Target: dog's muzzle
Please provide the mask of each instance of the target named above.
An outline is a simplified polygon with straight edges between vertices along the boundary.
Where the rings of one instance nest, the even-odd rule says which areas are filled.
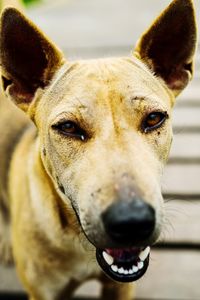
[[[102,218],[106,234],[108,235],[109,239],[120,247],[115,248],[97,249],[96,252],[97,261],[107,275],[108,275],[113,279],[120,282],[132,282],[142,277],[145,273],[149,264],[150,248],[147,243],[150,241],[155,229],[155,212],[152,206],[140,199],[136,199],[129,201],[119,201],[112,205],[102,214]]]

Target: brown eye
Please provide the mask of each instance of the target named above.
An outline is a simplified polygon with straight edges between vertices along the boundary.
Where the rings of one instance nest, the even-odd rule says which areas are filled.
[[[153,130],[158,128],[164,123],[168,116],[166,112],[152,112],[147,116],[143,122],[143,126],[142,126],[145,133],[146,133]]]
[[[52,126],[52,128],[56,130],[63,135],[71,137],[80,138],[81,140],[85,140],[85,133],[75,122],[71,121],[64,121],[62,122]]]
[[[77,130],[77,128],[76,124],[70,121],[59,125],[59,129],[64,133],[73,134],[75,134]]]

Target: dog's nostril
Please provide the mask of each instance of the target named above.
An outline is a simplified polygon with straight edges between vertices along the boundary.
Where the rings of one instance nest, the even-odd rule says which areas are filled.
[[[102,218],[106,232],[110,237],[117,242],[127,243],[143,241],[149,238],[152,234],[154,230],[155,226],[155,211],[152,206],[139,199],[135,199],[130,202],[121,201],[116,203],[112,205],[102,214]]]

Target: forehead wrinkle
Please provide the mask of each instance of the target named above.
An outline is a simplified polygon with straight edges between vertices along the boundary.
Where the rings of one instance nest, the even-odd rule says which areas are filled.
[[[158,89],[162,89],[162,92],[168,100],[167,101],[168,103],[169,101],[172,107],[174,104],[174,98],[172,93],[168,88],[164,82],[163,79],[157,76],[156,75],[148,66],[139,59],[133,55],[132,57],[125,58],[125,59],[128,63],[138,67],[138,68],[143,70],[149,76],[147,77],[151,76],[152,83],[151,89],[153,93],[151,94],[156,93],[157,88]]]
[[[66,108],[67,112],[71,112],[72,114],[72,115],[76,116],[76,119],[84,123],[82,124],[88,125],[92,123],[96,117],[93,112],[94,112],[94,105],[93,101],[89,101],[89,103],[88,103],[80,98],[75,96],[71,102],[70,100],[70,102]]]
[[[90,103],[90,105],[89,105],[83,102],[83,100],[78,97],[74,97],[75,101],[73,103],[72,107],[78,112],[81,119],[83,120],[89,117],[90,117],[90,120],[93,116],[92,111],[92,103]],[[93,101],[89,101],[91,102]]]
[[[126,79],[118,75],[125,73],[124,70],[127,70],[127,66],[133,70],[129,62],[127,63],[125,59],[121,58],[110,60],[106,59],[102,59],[89,61],[89,66],[92,67],[87,69],[87,62],[84,62],[85,70],[90,80],[90,75],[92,82],[95,78],[98,84],[99,82],[99,87],[97,84],[97,90],[93,91],[92,96],[95,96],[94,101],[104,106],[110,106],[112,101],[123,96],[121,93],[124,89],[122,90],[120,89],[120,85],[115,85],[115,83],[122,82],[122,85],[126,85]],[[87,109],[84,103],[82,103],[81,99],[77,98],[80,105],[76,107],[80,110]],[[147,94],[140,96],[141,100],[146,100],[147,98]],[[138,100],[138,94],[134,97]],[[91,100],[90,109],[93,102]],[[103,86],[100,85],[104,82]],[[139,69],[138,65],[136,69]],[[152,99],[147,99],[151,101]]]
[[[140,93],[136,93],[138,94],[132,96],[129,100],[131,103],[138,101],[141,102],[143,102],[143,101],[152,103],[153,102],[160,103],[159,99],[156,95],[155,96],[153,92],[149,93],[145,93],[147,94]]]
[[[66,76],[73,72],[77,69],[79,65],[78,62],[76,62],[72,64],[66,63],[62,66],[56,74],[56,76],[54,80],[52,86],[51,84],[51,89],[53,89],[61,82],[59,81],[63,81],[63,78],[66,78]]]
[[[54,98],[54,94],[55,95],[57,96],[57,100],[60,101],[65,97],[65,93],[62,93],[60,89],[65,90],[68,84],[70,86],[72,81],[75,79],[77,80],[79,78],[83,75],[85,69],[85,65],[84,65],[79,62],[75,62],[73,63],[67,63],[62,66],[56,74],[52,83],[46,90],[46,94],[52,98]]]
[[[78,78],[84,80],[83,76],[88,79],[99,82],[104,82],[110,84],[115,81],[121,81],[124,74],[126,76],[127,71],[133,71],[132,65],[137,68],[141,70],[139,63],[127,58],[112,58],[110,59],[104,59],[90,60],[82,61],[75,63],[71,65],[66,69],[66,63],[59,71],[51,87],[53,90],[59,86],[65,86],[71,82],[75,78],[77,82]],[[150,71],[147,72],[150,73]]]
[[[90,114],[88,110],[97,102],[106,105],[106,99],[109,100],[108,94],[115,91],[115,97],[122,92],[124,97],[130,101],[131,92],[133,96],[132,100],[138,100],[139,99],[149,101],[159,101],[159,96],[156,92],[161,84],[146,66],[136,58],[125,58],[111,58],[92,60],[80,61],[70,64],[67,63],[62,67],[54,81],[49,92],[52,93],[51,98],[54,99],[56,93],[57,100],[59,102],[64,100],[66,96],[70,98],[70,103],[76,103],[74,105],[79,111]],[[146,87],[142,94],[141,90],[141,84],[145,84]],[[134,84],[134,77],[138,78],[137,84]],[[166,102],[166,89],[165,91],[165,95],[161,94],[165,100]],[[61,92],[61,88],[66,89],[66,93]],[[89,103],[84,102],[84,96],[86,100],[91,102]],[[67,89],[68,84],[72,92]],[[129,84],[129,88],[126,93],[126,88]],[[133,74],[133,80],[131,80],[131,74]],[[153,84],[148,83],[152,80]],[[130,80],[126,80],[130,77]]]

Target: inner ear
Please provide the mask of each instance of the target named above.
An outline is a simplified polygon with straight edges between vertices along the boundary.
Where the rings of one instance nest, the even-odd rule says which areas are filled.
[[[1,42],[3,45],[3,51],[1,56],[3,65],[6,66],[6,71],[19,81],[24,83],[28,87],[32,87],[35,85],[43,85],[44,77],[44,71],[47,67],[48,64],[46,54],[41,41],[37,33],[32,26],[27,26],[25,19],[18,16],[13,17],[9,15],[3,24]]]
[[[2,86],[4,91],[6,91],[7,87],[11,85],[12,83],[12,81],[8,79],[3,76],[2,77]]]
[[[36,26],[17,10],[13,8],[8,8],[2,13],[1,24],[0,53],[1,64],[3,77],[2,78],[4,90],[8,90],[9,94],[17,104],[26,103],[31,102],[36,91],[39,87],[43,88],[48,84],[55,72],[63,63],[63,57],[61,53],[39,30]]]
[[[188,71],[192,74],[192,59],[194,47],[194,40],[193,31],[191,26],[183,25],[183,21],[189,24],[190,21],[189,16],[186,12],[183,11],[183,15],[179,14],[172,16],[171,14],[167,14],[162,22],[166,22],[160,25],[162,26],[157,26],[152,34],[152,38],[153,42],[148,45],[148,49],[146,53],[147,57],[153,62],[154,66],[154,71],[162,77],[170,85],[172,85],[178,74],[178,79],[181,75],[181,71]],[[170,27],[166,27],[166,24],[170,24]],[[183,80],[185,78],[179,78]]]
[[[147,32],[143,35],[138,44],[135,51],[136,56],[143,60],[158,76],[162,77],[170,89],[176,94],[177,94],[186,86],[192,75],[193,71],[193,58],[196,47],[196,26],[194,8],[191,0],[174,0],[171,4],[154,23]]]

